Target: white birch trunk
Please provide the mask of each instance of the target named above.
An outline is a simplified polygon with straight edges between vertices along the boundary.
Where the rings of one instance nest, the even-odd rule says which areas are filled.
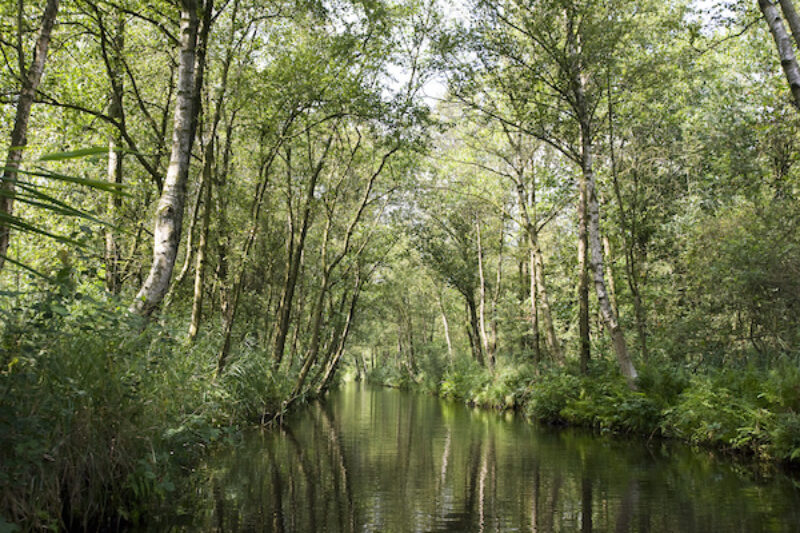
[[[592,145],[588,126],[584,123],[582,127],[582,177],[585,182],[587,193],[588,229],[591,258],[590,263],[596,292],[603,321],[612,339],[613,345],[621,371],[627,380],[631,388],[635,388],[635,380],[638,375],[628,352],[624,334],[613,309],[607,292],[604,273],[603,250],[599,226],[599,211],[593,171],[593,162]]]
[[[165,181],[155,215],[153,261],[148,275],[130,307],[130,311],[146,316],[150,315],[160,303],[168,290],[176,259],[181,232],[184,207],[196,110],[193,96],[194,90],[195,63],[198,23],[197,3],[193,0],[183,0],[182,5],[180,31],[180,55],[178,77],[178,88],[174,118],[171,154]]]
[[[779,0],[782,12],[790,28],[795,42],[800,49],[800,18],[793,4],[792,0]]]
[[[451,364],[453,361],[453,348],[449,329],[449,325],[440,293],[439,293],[437,289],[437,300],[443,325],[444,334],[448,350],[448,360]]]
[[[791,40],[785,28],[779,11],[774,3],[770,0],[758,0],[759,7],[768,25],[776,45],[779,55],[781,63],[796,105],[800,108],[800,71],[792,45]]]

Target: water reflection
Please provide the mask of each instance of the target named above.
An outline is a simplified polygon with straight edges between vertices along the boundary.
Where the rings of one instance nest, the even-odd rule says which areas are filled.
[[[762,483],[745,480],[730,466],[684,448],[662,444],[648,447],[639,441],[599,438],[581,431],[560,431],[538,428],[502,414],[473,410],[425,396],[386,390],[360,388],[354,385],[332,394],[326,403],[312,406],[279,431],[252,433],[242,446],[215,457],[208,468],[209,482],[198,491],[198,500],[208,502],[203,512],[193,512],[187,530],[230,532],[261,531],[288,532],[353,532],[357,531],[486,532],[513,531],[546,532],[729,532],[796,531],[800,529],[800,494],[787,477]]]

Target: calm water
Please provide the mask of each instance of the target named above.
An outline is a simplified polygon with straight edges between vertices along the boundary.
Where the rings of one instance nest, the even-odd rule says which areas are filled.
[[[424,395],[351,385],[331,394],[327,402],[297,413],[283,430],[249,433],[241,446],[222,451],[207,464],[206,482],[195,495],[205,511],[186,511],[183,519],[170,519],[171,529],[194,531],[350,532],[355,531],[408,532],[524,531],[533,532],[757,532],[800,531],[800,489],[784,476],[758,483],[736,472],[735,466],[678,445],[593,436],[587,432],[539,428],[511,415],[471,409]]]

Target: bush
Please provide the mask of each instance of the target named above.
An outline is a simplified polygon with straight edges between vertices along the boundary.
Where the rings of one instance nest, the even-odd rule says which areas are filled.
[[[579,398],[581,387],[580,379],[576,376],[557,370],[544,373],[533,385],[525,410],[526,415],[530,417],[546,423],[565,423],[567,419],[561,414],[570,401]]]
[[[487,386],[491,379],[489,372],[483,367],[470,358],[461,358],[456,360],[452,366],[445,373],[443,379],[439,387],[439,393],[442,397],[471,403],[475,403],[475,399],[479,392]]]
[[[282,401],[290,396],[294,381],[286,375],[276,375],[272,369],[272,359],[267,353],[248,351],[231,361],[221,379],[220,388],[216,391],[222,412],[233,421],[241,421],[255,423],[260,423],[281,411]]]
[[[696,376],[685,391],[680,396],[677,404],[665,410],[665,416],[662,427],[665,434],[683,439],[696,444],[707,444],[765,455],[770,440],[769,436],[775,425],[775,414],[758,405],[753,399],[754,394],[752,388],[749,396],[743,393],[735,394],[723,385],[727,380],[721,381],[709,376]]]
[[[778,415],[771,436],[773,444],[772,452],[775,457],[781,460],[788,461],[796,461],[800,460],[800,414],[793,412]]]

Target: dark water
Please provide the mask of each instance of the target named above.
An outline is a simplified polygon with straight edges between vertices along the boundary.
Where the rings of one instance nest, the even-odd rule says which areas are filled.
[[[331,395],[326,403],[314,405],[295,415],[285,429],[249,434],[242,445],[217,454],[209,463],[205,482],[195,495],[205,510],[185,515],[181,526],[172,520],[173,529],[192,531],[350,532],[355,531],[407,532],[525,531],[532,532],[800,532],[800,490],[788,477],[778,476],[759,482],[737,471],[734,464],[673,444],[600,437],[581,431],[539,428],[511,415],[471,409],[424,395],[349,385]]]

